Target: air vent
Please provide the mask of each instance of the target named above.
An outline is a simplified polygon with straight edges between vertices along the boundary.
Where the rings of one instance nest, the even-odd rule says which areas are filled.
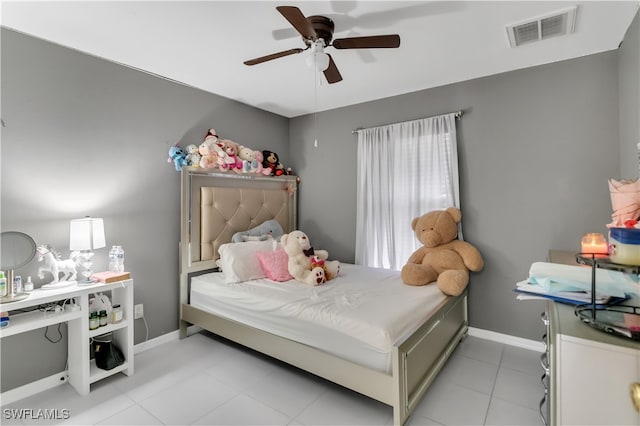
[[[521,45],[554,37],[569,34],[574,32],[577,6],[571,8],[565,9],[507,26],[506,29],[511,47],[517,47]]]

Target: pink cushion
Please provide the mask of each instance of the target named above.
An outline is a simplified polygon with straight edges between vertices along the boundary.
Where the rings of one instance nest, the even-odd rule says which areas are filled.
[[[288,270],[288,256],[284,250],[285,249],[279,249],[274,251],[256,253],[262,269],[268,278],[274,281],[280,281],[278,282],[287,281],[293,279]]]

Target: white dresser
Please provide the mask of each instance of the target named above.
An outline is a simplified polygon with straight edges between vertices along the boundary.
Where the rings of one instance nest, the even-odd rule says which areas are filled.
[[[610,334],[593,328],[579,320],[575,314],[573,306],[549,301],[543,319],[547,326],[547,331],[544,338],[548,350],[542,357],[542,365],[545,370],[542,380],[547,390],[545,394],[546,403],[540,405],[547,424],[556,425],[640,425],[640,414],[637,410],[632,399],[631,389],[634,384],[640,383],[640,342]],[[576,264],[573,253],[561,252],[551,250],[548,259],[555,263]]]

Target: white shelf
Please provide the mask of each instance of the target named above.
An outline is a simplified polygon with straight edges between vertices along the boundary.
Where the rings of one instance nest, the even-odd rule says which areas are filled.
[[[89,377],[89,383],[94,383],[112,375],[121,372],[125,370],[130,367],[127,360],[121,365],[114,368],[110,370],[105,370],[98,368],[94,359],[90,360]]]
[[[63,311],[59,313],[51,312],[42,312],[36,309],[35,311],[17,314],[10,316],[9,326],[3,327],[0,331],[0,338],[2,338],[18,334],[48,326],[60,323],[79,319],[83,313],[80,309],[80,311],[71,312]]]
[[[108,324],[97,329],[89,331],[89,338],[94,337],[109,333],[118,330],[128,327],[128,323],[125,319],[117,323]]]

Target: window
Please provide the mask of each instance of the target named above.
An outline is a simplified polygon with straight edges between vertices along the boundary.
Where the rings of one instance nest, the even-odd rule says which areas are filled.
[[[361,130],[358,133],[356,263],[368,266],[400,270],[410,256],[420,245],[410,226],[413,219],[429,211],[453,206],[459,207],[457,148],[455,121],[456,113]]]

